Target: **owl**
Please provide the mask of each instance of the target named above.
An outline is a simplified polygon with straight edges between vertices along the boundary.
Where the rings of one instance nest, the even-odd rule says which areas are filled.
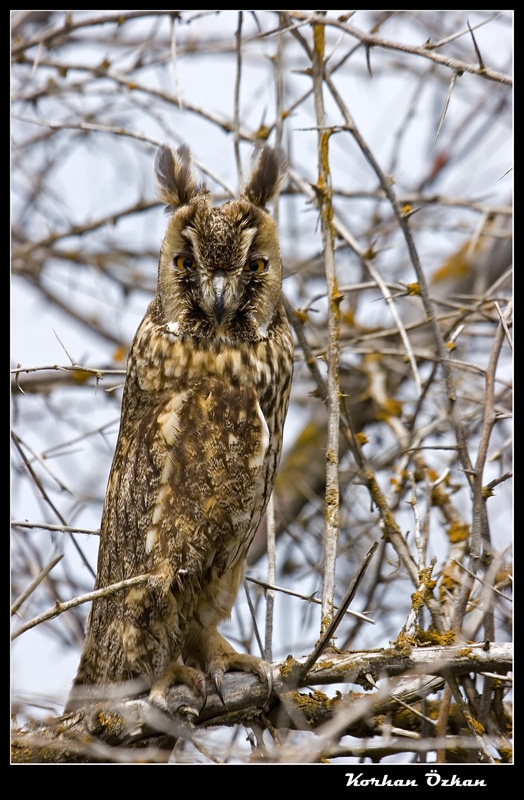
[[[127,696],[149,690],[151,699],[163,706],[170,685],[184,683],[205,699],[206,676],[212,679],[223,702],[222,678],[229,669],[254,673],[271,686],[270,666],[255,656],[236,652],[216,628],[229,617],[242,579],[246,554],[266,508],[279,462],[293,370],[293,340],[282,302],[282,267],[276,223],[265,207],[286,176],[285,158],[279,149],[262,148],[246,187],[237,198],[216,208],[206,187],[197,182],[186,146],[174,152],[164,145],[157,154],[155,167],[158,195],[167,205],[170,218],[160,252],[157,291],[135,335],[129,355],[118,439],[103,509],[96,583],[97,589],[146,573],[148,581],[95,600],[88,621],[85,644],[66,710],[76,709],[86,701],[110,696],[118,687]]]

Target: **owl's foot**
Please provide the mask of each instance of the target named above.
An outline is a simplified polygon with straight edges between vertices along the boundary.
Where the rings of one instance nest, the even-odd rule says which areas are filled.
[[[268,690],[266,702],[270,699],[274,686],[273,674],[270,664],[261,659],[251,655],[241,654],[235,652],[233,657],[229,655],[226,660],[225,666],[222,666],[223,659],[220,659],[221,664],[210,665],[209,674],[213,681],[218,695],[224,708],[228,708],[223,696],[223,678],[226,671],[236,670],[252,673],[258,676],[261,680],[267,684]]]
[[[247,654],[240,654],[216,631],[208,631],[205,638],[203,650],[205,654],[206,671],[213,681],[218,695],[224,707],[227,707],[223,695],[223,677],[226,672],[235,670],[254,674],[267,684],[268,690],[266,701],[268,701],[272,693],[274,686],[273,674],[270,664],[260,658]]]
[[[177,712],[193,716],[198,716],[205,706],[207,699],[206,682],[204,674],[198,670],[184,665],[178,660],[167,668],[161,677],[154,682],[149,694],[149,698],[151,702],[164,710],[168,710],[167,703],[167,694],[172,684],[182,684],[188,687],[191,695],[177,708]],[[202,698],[200,708],[196,709],[194,701],[198,697]]]

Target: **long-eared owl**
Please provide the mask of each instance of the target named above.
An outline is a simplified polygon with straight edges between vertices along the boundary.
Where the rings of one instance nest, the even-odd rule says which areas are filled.
[[[171,683],[186,683],[205,696],[205,674],[213,679],[221,697],[222,675],[228,670],[244,670],[270,680],[269,666],[255,656],[237,653],[216,629],[230,615],[242,579],[245,558],[270,496],[280,455],[292,377],[293,341],[281,298],[282,265],[276,225],[266,206],[286,175],[284,154],[266,146],[260,151],[250,179],[239,197],[215,208],[206,186],[197,183],[186,146],[174,153],[164,145],[158,153],[155,164],[158,193],[171,215],[161,248],[156,295],[137,331],[129,354],[118,440],[103,508],[96,589],[147,573],[148,581],[95,600],[89,617],[85,644],[67,708],[79,707],[86,697],[96,698],[112,685],[130,681],[161,704]]]

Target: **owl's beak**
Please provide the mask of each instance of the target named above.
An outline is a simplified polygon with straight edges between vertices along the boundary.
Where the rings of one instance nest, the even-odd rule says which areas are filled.
[[[226,283],[226,276],[224,270],[217,270],[214,274],[212,281],[213,289],[215,293],[214,312],[217,323],[220,325],[222,321],[225,306],[224,301],[224,295]]]

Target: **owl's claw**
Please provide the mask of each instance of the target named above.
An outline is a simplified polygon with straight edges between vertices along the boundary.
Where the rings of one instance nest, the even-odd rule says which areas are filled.
[[[223,677],[224,673],[222,669],[215,668],[211,674],[215,687],[216,691],[223,706],[227,711],[227,706],[224,699],[223,692]]]
[[[185,718],[188,722],[192,722],[196,721],[200,713],[200,711],[194,707],[186,704],[182,704],[176,708],[176,714],[177,714]]]
[[[153,683],[149,695],[150,701],[155,705],[163,710],[168,711],[167,695],[172,686],[179,685],[179,704],[176,709],[177,713],[188,714],[194,717],[198,716],[206,705],[207,697],[206,680],[203,673],[193,668],[183,665],[177,660],[168,667],[160,678]],[[198,708],[198,697],[202,698],[202,705]]]
[[[267,684],[267,695],[265,703],[268,703],[274,690],[274,681],[273,672],[270,664],[262,661],[257,666],[258,668],[257,673],[259,678]],[[214,683],[217,694],[225,710],[227,710],[227,705],[224,699],[223,690],[223,684],[224,670],[217,667],[211,671],[210,676]]]
[[[200,681],[195,682],[197,692],[202,698],[202,703],[199,707],[198,702],[192,702],[196,699],[195,692],[191,691],[192,686],[187,686],[191,690],[187,693],[182,690],[179,703],[172,711],[189,719],[196,719],[205,707],[207,699],[207,692],[205,686],[205,679],[203,679],[203,689]],[[158,708],[166,712],[170,712],[167,700],[167,691],[160,688],[154,688],[150,691],[149,698],[150,702]]]
[[[261,667],[263,671],[265,680],[267,684],[268,690],[266,699],[266,703],[268,703],[270,699],[274,689],[274,681],[273,672],[270,664],[266,662],[262,662]]]
[[[207,700],[207,692],[205,676],[201,673],[194,677],[194,682],[187,687],[191,690],[190,694],[197,694],[203,699],[200,707],[185,700],[176,708],[176,713],[181,714],[189,720],[196,720],[206,706]]]

